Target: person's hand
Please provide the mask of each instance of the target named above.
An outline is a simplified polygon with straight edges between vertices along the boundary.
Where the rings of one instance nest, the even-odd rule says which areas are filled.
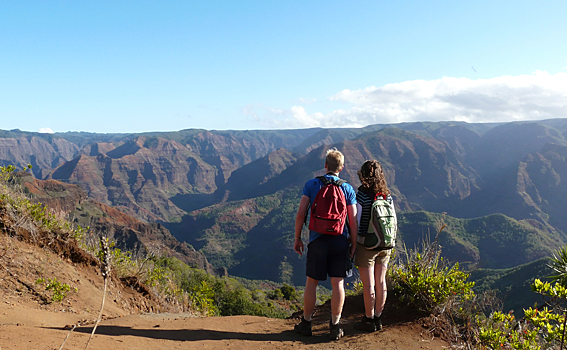
[[[300,255],[302,255],[304,250],[304,245],[301,239],[299,238],[300,239],[295,239],[294,246],[294,250]]]
[[[350,258],[352,259],[354,257],[356,249],[357,242],[355,241],[351,244],[350,249]]]

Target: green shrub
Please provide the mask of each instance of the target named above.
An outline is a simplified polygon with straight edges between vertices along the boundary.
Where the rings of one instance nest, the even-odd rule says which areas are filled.
[[[502,347],[516,349],[541,349],[562,348],[566,342],[565,325],[567,310],[564,305],[567,301],[567,246],[555,253],[548,266],[557,273],[551,277],[554,284],[536,279],[531,287],[533,291],[542,295],[545,307],[531,307],[524,310],[524,319],[517,321],[512,313],[504,314],[497,312],[491,314],[489,318],[479,320],[478,342],[482,345],[494,349]]]
[[[423,312],[434,313],[443,308],[445,304],[456,299],[461,302],[472,299],[474,295],[472,288],[475,282],[467,282],[468,274],[459,270],[459,263],[451,265],[441,257],[441,251],[432,244],[424,244],[421,252],[414,250],[404,250],[405,260],[397,264],[393,264],[388,272],[393,282],[393,292],[399,296],[400,300],[414,305]]]
[[[287,316],[286,312],[276,304],[269,302],[265,297],[267,293],[252,292],[244,287],[243,283],[231,278],[213,276],[200,269],[191,268],[177,259],[163,257],[154,259],[155,268],[163,269],[163,273],[168,275],[173,282],[179,287],[180,292],[186,295],[192,309],[206,315],[228,316],[233,315],[251,315],[283,318]],[[283,299],[283,293],[278,289],[281,294]]]
[[[201,281],[200,285],[196,288],[194,287],[188,291],[190,299],[195,310],[196,310],[208,316],[213,316],[217,313],[217,308],[215,304],[215,295],[214,291],[210,285],[205,281]]]
[[[284,299],[284,295],[281,289],[279,288],[277,288],[270,292],[268,292],[268,298],[274,300],[280,300]]]
[[[297,297],[295,288],[289,285],[284,283],[284,284],[280,289],[284,299],[289,300],[295,300]]]
[[[507,314],[498,311],[492,313],[489,317],[478,322],[478,340],[481,345],[490,349],[521,349],[532,350],[541,349],[537,340],[537,331],[521,328],[512,313]]]
[[[51,291],[52,295],[51,298],[52,302],[61,302],[64,300],[71,288],[69,284],[62,283],[55,278],[50,279],[46,282],[44,278],[39,278],[41,279],[36,280],[36,284],[45,284],[45,291]]]

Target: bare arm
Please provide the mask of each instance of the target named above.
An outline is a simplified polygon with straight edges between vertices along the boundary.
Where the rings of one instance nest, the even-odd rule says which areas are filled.
[[[356,205],[350,205],[347,207],[347,211],[349,222],[349,232],[351,236],[351,244],[352,244],[350,253],[351,257],[353,257],[356,249],[358,232],[357,209]]]
[[[306,213],[311,199],[307,196],[303,195],[301,199],[295,222],[295,236],[294,249],[298,254],[302,255],[304,250],[304,246],[301,237],[302,228],[304,223]]]

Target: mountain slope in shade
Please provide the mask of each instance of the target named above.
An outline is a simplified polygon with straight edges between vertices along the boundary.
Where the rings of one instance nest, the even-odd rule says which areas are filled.
[[[567,241],[561,233],[547,227],[534,220],[523,220],[519,221],[501,214],[497,214],[471,219],[460,219],[441,214],[420,211],[409,213],[403,213],[399,215],[399,224],[400,240],[410,249],[420,245],[423,240],[435,241],[438,231],[442,224],[446,225],[437,238],[437,242],[442,248],[443,255],[449,260],[468,264],[481,268],[501,269],[508,268],[531,262],[541,258],[550,256],[557,248],[565,245]]]
[[[362,163],[369,159],[378,159],[382,163],[389,186],[396,198],[396,205],[403,210],[413,210],[421,208],[432,211],[440,211],[470,195],[477,188],[475,171],[464,163],[461,157],[443,142],[398,129],[388,128],[382,130],[361,135],[355,140],[342,142],[334,146],[345,154],[345,166],[340,175],[356,189],[360,184],[357,173]],[[251,189],[248,193],[249,197],[278,191],[289,186],[301,186],[312,177],[324,174],[325,153],[331,146],[326,145],[315,149],[284,170],[281,174],[255,189]]]
[[[545,220],[546,218],[551,226],[560,227],[567,233],[567,219],[564,208],[567,195],[567,146],[551,144],[546,144],[540,153],[530,154],[520,164],[518,172],[518,190],[521,194],[527,206],[532,207],[535,214]]]
[[[343,141],[352,139],[361,134],[365,132],[365,129],[358,128],[356,129],[352,129],[322,129],[315,134],[307,138],[299,145],[294,148],[294,152],[295,151],[301,154],[306,154],[315,149],[322,146],[335,144]]]
[[[100,235],[105,235],[116,243],[117,248],[143,254],[150,252],[159,256],[163,255],[175,257],[191,266],[200,268],[210,273],[214,272],[212,267],[202,253],[198,252],[190,246],[175,239],[167,229],[160,224],[153,223],[147,224],[104,204],[88,198],[87,194],[80,186],[63,183],[55,180],[39,180],[26,173],[19,173],[19,180],[35,200],[47,205],[50,210],[60,215],[65,215],[83,227],[89,226],[92,231]]]
[[[543,297],[539,294],[532,291],[531,286],[534,282],[536,278],[544,281],[549,280],[545,277],[552,275],[553,271],[547,266],[549,262],[549,258],[543,258],[532,262],[508,269],[478,269],[471,272],[469,279],[475,282],[474,292],[478,293],[489,290],[495,290],[497,295],[503,302],[503,312],[514,311],[517,320],[523,316],[523,309],[536,305],[543,306]]]
[[[260,187],[279,174],[297,161],[297,156],[284,149],[278,149],[265,156],[242,167],[234,172],[228,181],[223,187],[219,188],[219,192],[225,196],[227,200],[236,200],[250,197],[249,194],[255,192]]]
[[[284,149],[278,149],[263,157],[245,165],[233,172],[227,183],[219,187],[214,194],[179,194],[171,198],[171,201],[180,208],[188,212],[206,207],[215,203],[231,201],[256,197],[271,193],[271,189],[267,189],[263,185],[286,169],[297,160],[297,156]]]
[[[500,125],[491,129],[482,137],[482,141],[477,148],[476,152],[468,160],[473,167],[478,171],[481,176],[488,178],[509,167],[517,165],[527,154],[539,152],[543,148],[545,144],[550,143],[562,145],[567,145],[565,137],[560,130],[550,127],[540,122],[524,122],[520,123],[509,123]]]
[[[79,153],[88,156],[96,156],[100,154],[105,154],[115,149],[123,144],[123,142],[115,143],[117,144],[102,142],[97,142],[84,146]]]
[[[4,166],[13,165],[20,169],[25,168],[29,163],[33,166],[32,170],[35,176],[42,179],[52,169],[75,157],[79,150],[78,146],[63,139],[57,138],[53,138],[49,140],[34,136],[24,136],[26,137],[6,138],[0,138],[0,165]]]

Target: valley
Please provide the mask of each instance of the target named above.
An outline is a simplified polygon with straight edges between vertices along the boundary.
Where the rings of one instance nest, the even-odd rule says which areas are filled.
[[[330,147],[336,147],[345,154],[346,164],[341,176],[356,188],[359,184],[356,172],[365,159],[377,159],[383,164],[400,220],[400,242],[411,248],[424,238],[433,239],[441,222],[447,225],[438,238],[446,258],[476,269],[508,269],[537,261],[552,254],[567,243],[567,220],[562,212],[562,204],[567,193],[567,118],[540,121],[493,124],[470,124],[457,122],[415,123],[376,125],[356,129],[326,129],[230,131],[186,130],[171,133],[114,134],[73,133],[41,134],[13,130],[0,132],[0,165],[14,165],[21,169],[31,163],[33,178],[24,180],[40,201],[57,204],[62,212],[98,232],[112,232],[111,236],[122,249],[139,250],[153,249],[213,273],[303,285],[305,261],[293,251],[293,223],[303,184],[309,179],[323,172],[324,153]],[[47,192],[40,179],[62,189]],[[68,185],[80,186],[70,191]]]

